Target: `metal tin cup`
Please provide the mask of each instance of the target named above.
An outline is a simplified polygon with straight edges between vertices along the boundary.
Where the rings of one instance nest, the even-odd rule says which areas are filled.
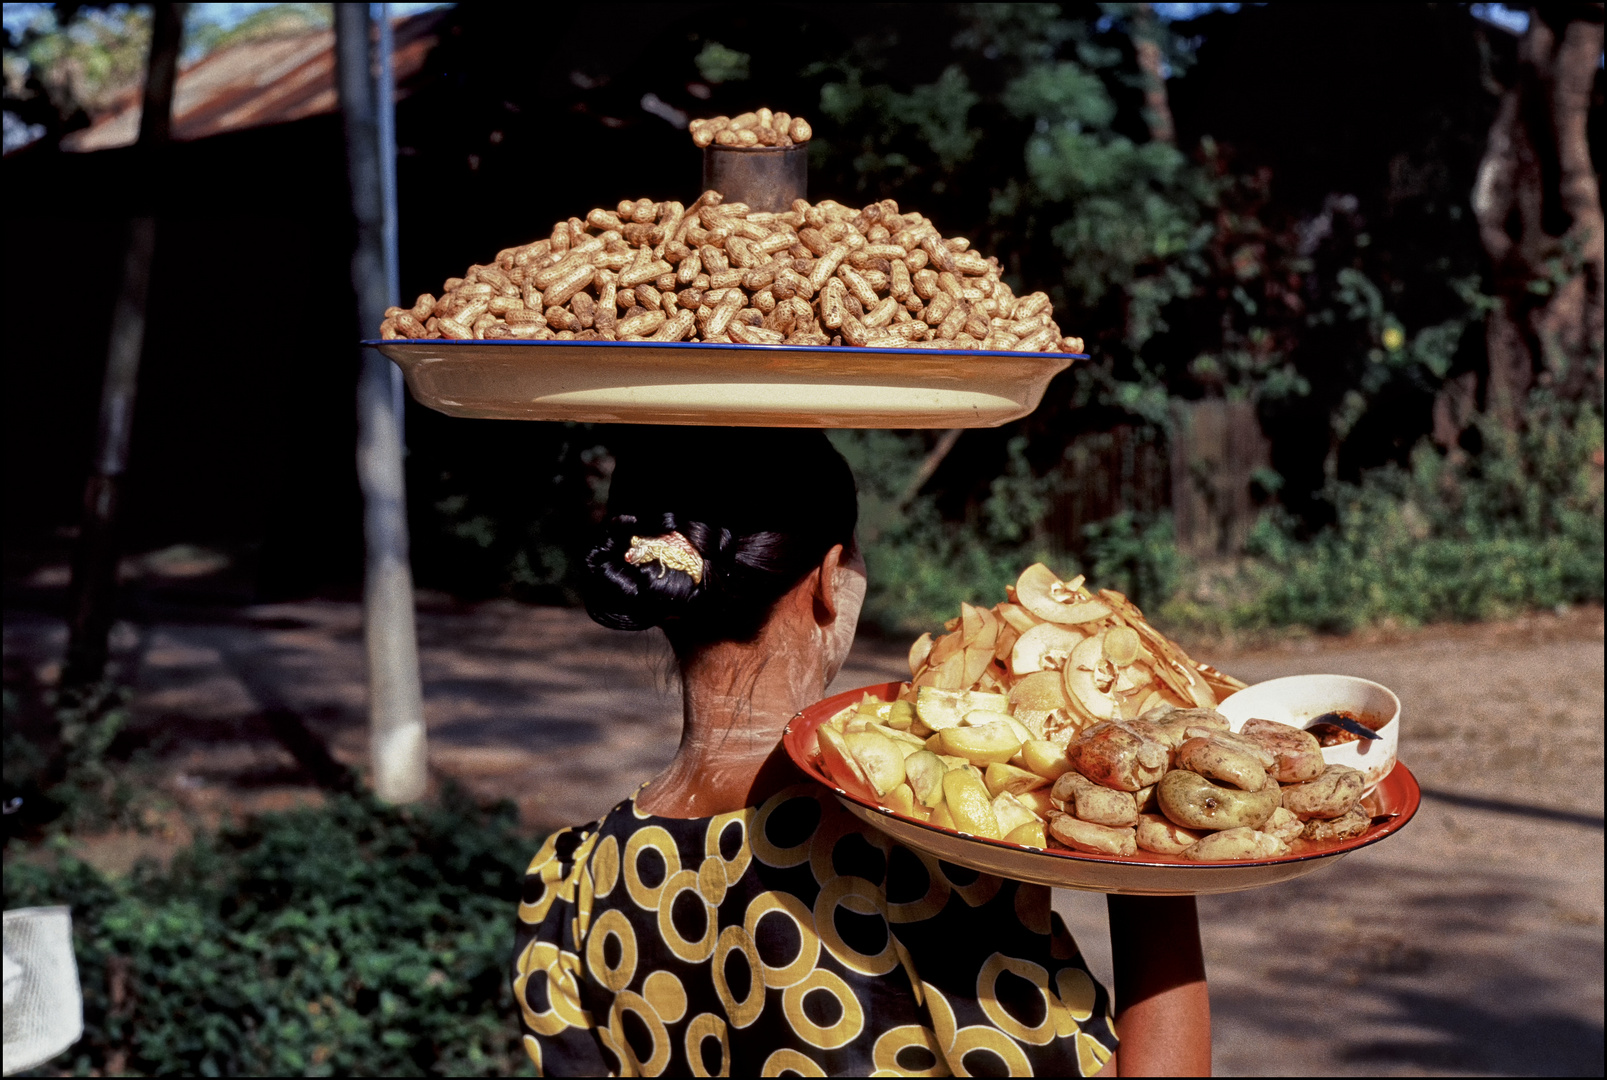
[[[801,144],[788,147],[730,147],[713,144],[703,150],[703,190],[716,190],[729,202],[743,202],[756,212],[779,212],[789,210],[794,200],[807,198],[807,146]]]

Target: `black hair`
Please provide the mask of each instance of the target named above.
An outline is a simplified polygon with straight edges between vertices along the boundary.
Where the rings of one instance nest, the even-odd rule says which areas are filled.
[[[822,561],[834,544],[852,552],[858,511],[854,480],[847,464],[821,431],[798,429],[659,427],[642,430],[619,450],[611,479],[606,520],[586,559],[586,608],[595,621],[612,628],[636,631],[662,625],[678,655],[715,641],[750,641],[759,633],[776,602]],[[655,537],[677,531],[703,556],[702,581],[654,562],[636,566],[624,560],[633,536]]]

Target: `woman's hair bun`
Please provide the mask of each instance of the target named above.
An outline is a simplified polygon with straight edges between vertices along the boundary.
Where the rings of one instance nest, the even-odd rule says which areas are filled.
[[[852,548],[858,501],[849,467],[821,432],[813,430],[660,428],[641,433],[620,449],[610,487],[607,518],[587,557],[586,607],[601,625],[633,631],[663,625],[678,650],[710,640],[750,640],[764,624],[774,603],[819,563],[834,544]],[[661,538],[678,532],[702,558],[701,581],[660,561],[628,562],[634,537]]]

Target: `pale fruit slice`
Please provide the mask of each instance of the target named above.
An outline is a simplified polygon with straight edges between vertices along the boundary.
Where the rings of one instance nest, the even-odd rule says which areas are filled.
[[[908,660],[912,677],[918,674],[934,646],[931,632],[925,632],[913,644],[909,652]]]
[[[1035,737],[1025,726],[1019,723],[1009,714],[986,710],[973,710],[965,715],[962,720],[962,726],[979,727],[994,723],[1002,723],[1009,726],[1020,742],[1024,742]]]
[[[1022,677],[1011,689],[1007,705],[1012,709],[1026,709],[1051,712],[1066,705],[1066,696],[1061,673],[1056,671],[1041,671]]]
[[[933,687],[922,687],[918,693],[915,705],[916,713],[921,721],[935,732],[958,725],[965,714],[979,709],[1000,712],[1006,711],[1009,707],[1009,700],[1003,695],[960,690],[944,690]]]
[[[1095,671],[1104,657],[1103,634],[1096,634],[1081,641],[1072,651],[1066,669],[1075,668],[1090,671]]]
[[[901,783],[883,798],[883,802],[887,807],[904,816],[925,821],[930,811],[923,805],[916,802],[912,789],[907,783]]]
[[[1004,792],[1016,795],[1045,786],[1050,781],[1034,772],[1006,763],[992,763],[986,767],[984,779],[989,792],[995,797]]]
[[[847,722],[857,714],[857,707],[850,707],[842,710],[827,720],[821,727],[841,732],[844,728]]]
[[[947,773],[943,779],[945,797],[944,804],[953,820],[954,826],[959,831],[998,840],[1001,834],[986,787],[975,775],[967,771],[956,769]]]
[[[1021,635],[1015,628],[1007,624],[1002,624],[999,631],[993,654],[995,659],[1001,663],[1007,670],[1010,666],[1014,647]]]
[[[846,733],[844,741],[852,757],[860,766],[870,785],[879,798],[885,796],[905,780],[904,756],[894,741],[875,731]]]
[[[822,765],[829,776],[848,793],[869,801],[875,801],[872,787],[862,768],[852,755],[842,735],[824,725],[817,731],[821,755]]]
[[[1016,799],[1041,818],[1047,819],[1049,812],[1055,808],[1052,802],[1050,789],[1046,787],[1016,794]]]
[[[922,749],[910,755],[904,762],[906,778],[912,789],[917,800],[924,806],[935,807],[943,801],[942,777],[949,770],[937,755]]]
[[[994,610],[1000,618],[1019,633],[1025,633],[1034,626],[1040,624],[1041,620],[1019,605],[1012,602],[1007,602],[997,605]]]
[[[1083,635],[1076,630],[1053,623],[1046,622],[1037,625],[1020,635],[1011,653],[1010,664],[1011,670],[1015,675],[1022,676],[1043,670],[1051,665],[1058,666],[1078,645],[1083,639]]]
[[[871,724],[866,730],[873,731],[890,739],[896,744],[913,746],[918,749],[924,746],[924,740],[908,733],[884,724]]]
[[[962,647],[969,648],[982,631],[983,623],[980,611],[968,603],[961,601],[961,623]]]
[[[958,831],[959,827],[956,823],[946,804],[941,802],[933,808],[927,822],[951,830]]]
[[[965,680],[965,655],[963,651],[955,651],[946,657],[941,664],[929,667],[926,674],[926,684],[939,689],[957,691],[966,689],[969,685]]]
[[[966,648],[964,655],[965,659],[963,680],[966,688],[974,687],[988,669],[993,659],[991,641],[986,645],[979,644]]]
[[[1019,826],[1037,821],[1037,816],[1009,793],[1002,793],[993,798],[992,807],[1000,834],[1007,834]]]
[[[1047,839],[1043,824],[1037,820],[1018,826],[1006,835],[1003,839],[1007,842],[1026,847],[1042,850],[1047,848]]]
[[[1114,718],[1117,712],[1116,702],[1111,696],[1101,691],[1096,684],[1094,672],[1069,665],[1064,671],[1065,688],[1071,698],[1096,720],[1106,720]]]
[[[1021,755],[1027,768],[1047,781],[1052,781],[1071,770],[1072,766],[1064,748],[1048,741],[1034,739],[1022,744]]]
[[[1105,632],[1104,653],[1117,665],[1123,667],[1131,664],[1138,658],[1141,646],[1138,633],[1128,626],[1116,626]]]
[[[949,633],[936,638],[933,642],[925,662],[931,666],[937,666],[942,664],[954,654],[963,651],[963,641],[960,633]]]
[[[974,764],[984,766],[996,762],[1006,762],[1020,750],[1021,741],[1007,724],[997,722],[975,727],[956,727],[943,730],[938,734],[945,752],[962,757]]]
[[[1064,624],[1078,624],[1097,620],[1111,615],[1111,607],[1103,601],[1090,599],[1080,589],[1081,578],[1074,583],[1063,582],[1047,567],[1040,563],[1027,568],[1018,579],[1016,586],[1016,602],[1033,614],[1049,621]]]
[[[908,731],[911,727],[915,719],[915,711],[912,703],[902,700],[891,702],[885,723],[894,729]]]

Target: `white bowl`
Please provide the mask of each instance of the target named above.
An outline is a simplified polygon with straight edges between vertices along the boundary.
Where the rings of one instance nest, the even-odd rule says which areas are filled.
[[[1322,749],[1325,762],[1350,766],[1362,772],[1369,793],[1391,771],[1397,759],[1401,704],[1394,692],[1374,681],[1343,675],[1301,675],[1275,679],[1253,685],[1226,698],[1217,707],[1237,732],[1248,719],[1256,718],[1279,722],[1305,729],[1326,713],[1338,711],[1353,715],[1375,729],[1379,737],[1373,740],[1362,739]]]

